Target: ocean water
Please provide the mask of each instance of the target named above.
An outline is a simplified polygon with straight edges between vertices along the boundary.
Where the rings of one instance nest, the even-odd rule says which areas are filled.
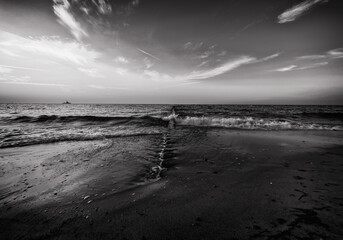
[[[215,128],[236,129],[260,131],[311,130],[334,130],[339,131],[343,130],[343,106],[318,106],[242,105],[117,105],[95,104],[0,104],[0,148],[14,147],[55,142],[68,141],[97,140],[128,136],[149,135],[162,135],[174,128]]]

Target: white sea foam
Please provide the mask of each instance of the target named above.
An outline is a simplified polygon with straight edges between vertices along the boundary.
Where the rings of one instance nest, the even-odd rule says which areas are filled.
[[[325,130],[341,130],[340,126],[326,126],[315,124],[308,124],[283,120],[267,119],[262,119],[250,117],[229,117],[225,118],[215,117],[204,117],[206,116],[198,117],[192,117],[188,116],[184,118],[177,118],[175,122],[179,125],[201,126],[210,127],[222,127],[227,128],[250,129],[260,129],[271,130],[294,129],[299,129]]]

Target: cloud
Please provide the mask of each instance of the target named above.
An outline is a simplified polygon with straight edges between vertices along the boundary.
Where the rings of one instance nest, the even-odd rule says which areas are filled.
[[[0,76],[0,80],[4,81],[6,82],[0,82],[3,83],[9,83],[7,84],[16,83],[20,83],[27,82],[32,78],[29,76],[14,76],[10,74],[8,74],[4,73],[6,74],[1,74]]]
[[[46,86],[66,86],[68,85],[53,83],[48,83],[34,82],[30,82],[31,77],[26,75],[20,75],[22,76],[14,75],[14,69],[34,70],[38,70],[37,69],[21,67],[10,66],[4,65],[0,65],[0,78],[1,84],[18,84],[27,85]]]
[[[195,58],[199,59],[204,59],[209,57],[213,52],[211,51],[206,51],[204,52],[200,55]]]
[[[154,64],[148,57],[146,57],[143,59],[146,69],[147,69],[151,68]]]
[[[343,58],[343,48],[336,48],[338,49],[334,49],[330,50],[323,54],[317,55],[307,55],[296,57],[297,60],[310,60],[325,59],[329,60],[332,59],[336,59]]]
[[[327,54],[331,57],[335,59],[340,58],[342,58],[343,56],[343,48],[337,48],[339,49],[334,49],[327,52]]]
[[[93,68],[81,68],[81,67],[77,69],[81,72],[82,72],[87,75],[91,77],[98,78],[105,78],[97,69]]]
[[[295,71],[299,70],[303,70],[315,68],[327,65],[330,63],[326,62],[321,62],[319,63],[314,63],[312,64],[299,67],[296,65],[292,65],[282,68],[277,69],[274,71],[282,72]]]
[[[278,23],[280,23],[280,24],[294,21],[317,4],[322,3],[328,2],[328,0],[308,0],[292,7],[284,12],[278,16]]]
[[[26,85],[45,86],[60,86],[58,87],[66,86],[70,86],[68,85],[56,83],[33,82],[30,81],[31,77],[32,76],[25,75],[17,76],[13,75],[13,69],[9,68],[3,67],[3,65],[0,65],[0,84],[9,84]],[[19,67],[13,67],[15,69]],[[23,69],[22,68],[19,68],[19,69]],[[27,68],[23,68],[24,69],[26,69]]]
[[[256,61],[261,62],[268,61],[277,57],[280,56],[280,53],[276,53],[271,55],[258,60]]]
[[[1,65],[0,66],[0,83],[2,84],[6,84],[19,83],[26,82],[32,77],[28,76],[14,76],[14,70],[11,66]]]
[[[125,58],[121,56],[120,56],[116,58],[115,59],[114,61],[118,63],[122,63],[126,64],[130,62]]]
[[[237,31],[238,32],[233,33],[233,34],[230,38],[230,40],[232,40],[239,36],[240,34],[256,25],[266,20],[266,18],[261,18],[263,19],[258,19],[246,25],[242,28]]]
[[[115,72],[120,75],[125,75],[128,71],[128,69],[124,68],[122,68],[118,67],[114,69]]]
[[[189,54],[191,54],[192,59],[196,59],[200,60],[208,58],[216,53],[216,45],[206,46],[205,46],[203,42],[196,43],[188,42],[182,46],[184,50],[188,51],[187,52],[187,56]],[[219,56],[225,56],[226,54],[226,52],[222,51],[220,53],[221,55]]]
[[[241,56],[233,60],[228,61],[225,63],[217,67],[210,69],[198,71],[194,71],[187,75],[177,77],[176,79],[181,80],[187,80],[206,79],[214,77],[225,73],[233,70],[244,65],[258,63],[264,62],[275,58],[279,56],[280,54],[281,53],[276,53],[269,56],[259,59],[249,56]],[[197,68],[202,67],[209,63],[209,61],[210,60],[202,61],[202,62],[196,66]]]
[[[184,44],[183,47],[184,49],[188,49],[192,46],[192,42],[188,42]]]
[[[306,56],[301,56],[295,58],[298,60],[315,60],[324,58],[328,57],[325,55],[304,55]]]
[[[149,56],[155,59],[161,61],[159,60],[162,60],[157,57],[139,48],[136,48],[136,49],[144,54]]]
[[[156,72],[158,71],[150,70],[144,70],[143,73],[151,79],[155,81],[169,81],[173,80],[173,78],[167,74]]]
[[[209,62],[209,60],[205,60],[207,61],[204,61],[197,65],[196,68],[200,68],[208,64]]]
[[[18,81],[13,81],[9,82],[4,82],[2,83],[9,84],[14,84],[27,85],[44,86],[49,86],[60,87],[64,87],[69,86],[69,85],[54,83],[48,83],[34,82]]]
[[[59,87],[66,87],[70,85],[55,83],[49,83],[33,82],[29,82],[23,81],[18,78],[17,78],[13,81],[7,82],[3,82],[1,83],[10,84],[27,85],[42,86]]]
[[[218,57],[222,57],[226,55],[228,53],[226,52],[228,51],[224,50],[217,54]]]
[[[116,14],[121,15],[129,15],[134,13],[136,7],[137,8],[140,2],[140,0],[132,0],[130,1],[126,1],[127,3],[121,6],[119,6],[117,5],[115,10]]]
[[[289,66],[277,69],[275,71],[281,72],[285,72],[293,70],[298,66],[295,65],[291,65]]]
[[[67,41],[63,40],[58,37],[25,38],[11,33],[0,31],[0,48],[5,48],[21,57],[17,59],[11,59],[11,64],[0,64],[1,72],[5,73],[5,69],[12,69],[15,74],[9,74],[9,70],[6,70],[7,75],[2,77],[11,82],[17,82],[22,80],[22,76],[18,76],[23,73],[28,74],[28,71],[37,71],[43,73],[34,73],[35,79],[44,79],[49,82],[51,78],[56,78],[53,74],[50,76],[50,73],[55,73],[60,74],[59,70],[62,66],[67,71],[72,70],[73,74],[76,72],[81,72],[78,74],[82,77],[82,73],[94,78],[106,78],[98,70],[100,66],[97,60],[100,55],[100,53],[89,48],[88,46],[76,41]],[[31,84],[32,85],[42,85],[43,83]],[[8,60],[4,58],[0,63],[5,61]],[[60,81],[68,81],[67,77],[66,79]],[[44,66],[44,68],[39,68],[40,66]]]
[[[300,67],[294,70],[303,70],[307,69],[316,68],[322,66],[328,65],[330,63],[326,62],[319,62],[321,63],[316,63],[306,66]]]
[[[92,84],[88,85],[88,87],[101,90],[112,89],[125,90],[129,90],[129,88],[119,87],[115,87],[107,86],[99,85]]]
[[[222,74],[233,70],[243,65],[245,65],[253,62],[257,59],[256,58],[247,56],[242,56],[234,60],[229,61],[222,65],[218,67],[212,69],[200,71],[195,71],[186,76],[185,77],[186,80],[203,79],[211,78]]]
[[[165,86],[161,87],[158,87],[159,90],[163,90],[173,88],[180,87],[184,86],[198,84],[202,82],[199,81],[190,81],[186,82],[183,82],[178,84]]]
[[[20,56],[6,49],[2,48],[0,48],[0,52],[2,52],[2,53],[7,55],[11,57],[20,57]]]
[[[14,70],[13,69],[6,67],[0,65],[0,74],[5,74],[10,73]]]
[[[132,0],[131,4],[134,6],[138,6],[138,5],[140,2],[140,0]]]
[[[83,37],[87,37],[88,36],[87,32],[83,29],[81,25],[75,18],[72,14],[71,10],[71,6],[68,0],[54,0],[54,4],[53,7],[55,15],[58,17],[58,22],[62,25],[68,28],[72,35],[79,41],[81,41]]]
[[[5,48],[19,56],[26,56],[31,59],[35,55],[54,58],[62,60],[71,63],[83,66],[95,61],[101,54],[91,49],[86,45],[75,41],[64,41],[58,37],[42,37],[37,39],[20,37],[20,36],[6,32],[0,31],[0,47]]]
[[[103,14],[110,14],[112,12],[112,8],[111,5],[104,0],[92,0],[92,1],[96,6],[98,11]]]
[[[196,43],[188,42],[184,44],[183,47],[184,49],[188,50],[193,51],[197,50],[203,46],[203,42]]]
[[[215,54],[215,45],[213,45],[209,47],[199,55],[197,55],[193,58],[198,59],[203,59],[208,58],[214,54]]]
[[[24,67],[14,66],[4,65],[0,65],[0,67],[8,68],[12,69],[16,69],[29,70],[40,71],[44,71],[44,69],[32,68]]]

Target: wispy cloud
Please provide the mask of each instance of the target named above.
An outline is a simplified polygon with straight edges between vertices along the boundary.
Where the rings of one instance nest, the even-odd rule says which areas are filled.
[[[273,59],[279,56],[280,54],[281,53],[276,53],[266,57],[258,59],[254,57],[248,56],[242,56],[238,57],[235,59],[227,61],[223,64],[214,68],[203,70],[198,71],[194,71],[186,75],[177,77],[176,79],[181,80],[193,80],[206,79],[214,77],[231,71],[244,65],[260,63]],[[209,60],[205,60],[196,66],[198,68],[205,66],[209,63]]]
[[[4,68],[0,67],[0,82],[2,84],[9,84],[26,85],[45,86],[57,86],[61,87],[64,86],[68,86],[68,85],[56,83],[52,83],[36,82],[31,82],[31,77],[26,75],[22,76],[15,76],[10,73],[12,73],[11,69],[6,69],[10,71],[5,72],[1,72]]]
[[[316,68],[330,64],[327,62],[318,62],[320,63],[315,63],[307,65],[302,66],[292,65],[282,68],[280,68],[273,71],[281,72],[296,71],[300,70],[304,70],[309,69]]]
[[[226,52],[228,51],[224,50],[217,54],[218,57],[223,57],[228,53]]]
[[[116,14],[121,15],[128,15],[132,14],[135,10],[136,6],[137,8],[141,0],[129,0],[131,1],[126,1],[125,0],[126,4],[122,6],[118,6],[118,4],[115,9]]]
[[[136,49],[144,54],[153,58],[160,61],[161,59],[143,50],[139,48],[136,48]]]
[[[153,70],[144,70],[144,72],[143,72],[145,76],[149,77],[151,80],[156,81],[169,81],[176,80],[170,76],[170,75]]]
[[[16,54],[11,51],[7,50],[9,49],[0,48],[0,52],[2,52],[2,53],[7,55],[11,57],[20,57],[20,56]]]
[[[243,65],[245,65],[251,63],[256,60],[256,58],[248,56],[242,56],[234,60],[229,61],[222,65],[218,67],[212,69],[200,71],[195,71],[186,76],[185,75],[185,79],[191,80],[200,79],[205,79],[214,77],[225,73],[233,70]]]
[[[343,58],[343,48],[336,48],[338,49],[333,49],[326,52],[322,54],[312,55],[307,55],[296,57],[297,60],[311,60],[324,59],[328,60],[335,59]]]
[[[114,71],[118,74],[123,76],[124,75],[127,73],[128,73],[128,69],[120,67],[116,67],[115,69],[114,67]]]
[[[320,3],[324,3],[329,1],[327,0],[309,0],[305,1],[292,7],[284,12],[278,16],[278,23],[280,23],[280,24],[294,21],[302,15],[309,10],[314,6]]]
[[[266,18],[260,18],[262,19],[258,19],[246,25],[242,28],[235,32],[230,38],[232,40],[239,36],[240,34],[256,25],[266,20]]]
[[[21,37],[17,35],[1,31],[0,32],[0,47],[5,48],[19,56],[23,56],[28,55],[27,57],[32,58],[32,54],[36,54],[41,56],[50,57],[62,60],[71,63],[79,65],[86,65],[92,62],[99,57],[100,53],[90,49],[87,45],[74,41],[64,41],[57,37],[42,37],[37,39]]]
[[[166,86],[158,87],[158,90],[163,90],[173,88],[180,87],[184,86],[198,84],[202,82],[198,81],[186,81],[188,82],[183,82],[178,84]]]
[[[0,65],[0,67],[12,69],[19,69],[26,70],[41,71],[45,71],[44,69],[32,68],[26,67],[14,66],[4,65]]]
[[[197,59],[204,59],[209,57],[213,52],[211,51],[207,51],[209,50],[205,51],[200,55],[196,56]]]
[[[272,59],[276,58],[281,55],[279,54],[281,53],[277,53],[270,55],[261,59],[257,60],[257,62],[263,62],[268,61]]]
[[[70,86],[65,84],[52,83],[48,83],[34,82],[18,81],[12,81],[10,82],[4,82],[2,83],[8,84],[12,84],[27,85],[44,86],[63,87]]]
[[[116,57],[114,61],[118,63],[122,63],[126,64],[130,62],[126,59],[126,58],[122,56],[118,56],[117,59]]]
[[[54,4],[53,7],[55,15],[58,17],[58,22],[62,25],[68,28],[72,35],[79,41],[81,41],[83,37],[87,37],[89,35],[81,25],[81,23],[76,20],[71,11],[71,6],[68,0],[54,0]],[[101,6],[103,5],[98,5]]]
[[[196,54],[194,57],[194,59],[206,59],[212,56],[216,53],[216,45],[212,45],[208,47],[203,50],[200,54]]]
[[[187,50],[193,51],[197,50],[202,47],[204,43],[202,42],[196,43],[190,42],[186,42],[188,43],[185,43],[182,47]]]
[[[112,8],[110,4],[111,3],[109,3],[104,0],[92,0],[92,1],[96,6],[99,12],[103,14],[110,14],[112,12]]]
[[[306,56],[301,56],[295,58],[298,60],[315,60],[324,58],[328,57],[325,55],[304,55]]]
[[[149,69],[155,64],[147,57],[146,56],[143,60],[144,64],[145,64],[145,68],[148,69]]]
[[[31,78],[31,77],[26,75],[24,76],[15,76],[11,74],[13,72],[8,72],[10,73],[6,73],[0,74],[0,79],[2,82],[0,83],[9,83],[7,84],[13,83],[28,82]]]
[[[200,68],[207,65],[209,62],[209,60],[205,60],[207,61],[202,61],[201,63],[196,66],[196,68]]]
[[[138,6],[138,5],[140,2],[140,0],[132,0],[131,3],[133,6]]]
[[[81,72],[82,72],[87,75],[91,77],[98,78],[105,78],[97,69],[93,68],[83,68],[81,67],[77,69]]]
[[[7,74],[12,72],[14,70],[12,69],[2,65],[0,65],[0,74]]]
[[[321,63],[316,63],[301,67],[300,67],[294,70],[303,70],[308,69],[315,68],[327,65],[330,63],[327,62],[319,62]]]
[[[107,86],[92,84],[88,85],[89,88],[92,88],[100,90],[108,90],[112,89],[123,90],[129,90],[129,88],[119,87]]]
[[[281,72],[285,72],[293,70],[298,66],[295,65],[291,65],[289,66],[277,69],[275,71]]]
[[[340,58],[342,58],[343,56],[343,48],[337,48],[339,49],[334,49],[327,52],[328,55],[335,59]]]

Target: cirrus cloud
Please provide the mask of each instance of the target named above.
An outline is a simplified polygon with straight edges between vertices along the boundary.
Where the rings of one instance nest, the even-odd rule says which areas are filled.
[[[56,60],[62,60],[71,63],[79,65],[86,65],[92,62],[100,56],[100,53],[91,49],[87,45],[74,41],[65,41],[58,37],[51,37],[29,38],[22,37],[8,32],[0,31],[0,48],[4,48],[11,52],[17,56],[25,57],[26,55],[31,59],[33,54],[43,57],[48,57],[52,58]]]
[[[68,28],[71,33],[78,41],[82,40],[82,38],[88,36],[87,32],[84,30],[80,23],[76,20],[71,11],[71,6],[68,0],[54,0],[54,4],[53,7],[55,15],[58,17],[58,22],[62,25]]]
[[[329,1],[327,0],[308,0],[306,1],[305,1],[292,7],[284,12],[278,16],[278,23],[280,23],[280,24],[294,21],[308,11],[314,6],[320,3],[325,3]]]

